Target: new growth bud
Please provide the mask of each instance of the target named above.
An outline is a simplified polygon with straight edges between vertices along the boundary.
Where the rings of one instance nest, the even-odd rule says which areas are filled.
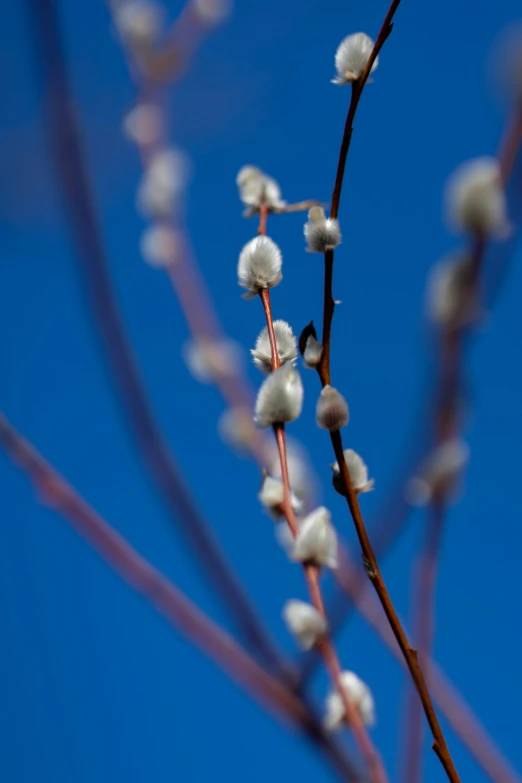
[[[261,427],[269,427],[275,424],[293,421],[300,415],[302,408],[304,391],[300,375],[290,362],[288,362],[272,373],[265,379],[258,393],[255,408],[255,423]]]
[[[353,672],[346,671],[341,674],[342,687],[349,699],[357,710],[364,725],[371,726],[375,724],[375,710],[373,696],[367,685]],[[340,728],[347,718],[341,694],[336,690],[331,690],[327,698],[324,725],[327,731],[334,731]]]
[[[331,514],[325,507],[319,507],[304,518],[301,523],[291,554],[291,559],[300,562],[310,562],[318,566],[325,566],[332,569],[338,568],[338,551],[337,536],[335,530],[331,524]]]
[[[128,0],[116,8],[114,15],[114,23],[121,37],[128,46],[142,49],[151,47],[155,42],[159,34],[163,17],[163,8],[149,0]]]
[[[425,461],[418,475],[409,481],[406,490],[406,496],[409,503],[415,506],[425,506],[432,500],[435,495],[441,495],[447,501],[453,494],[458,484],[459,479],[469,460],[469,447],[462,439],[455,437],[440,445]]]
[[[308,220],[304,226],[304,232],[305,238],[308,244],[307,251],[322,253],[336,248],[341,240],[341,235],[338,219],[326,218],[324,210],[321,207],[315,206],[308,211]]]
[[[284,207],[287,203],[281,199],[281,191],[277,182],[266,174],[256,167],[251,165],[246,165],[241,168],[236,179],[236,183],[238,186],[240,199],[248,208],[246,214],[251,215],[258,211],[262,203],[271,209]]]
[[[275,320],[273,324],[278,354],[281,365],[289,361],[293,362],[297,357],[297,342],[290,326],[285,320]],[[272,371],[272,358],[270,342],[266,325],[257,337],[255,348],[251,352],[254,363],[263,373],[267,374]]]
[[[279,520],[283,515],[282,507],[284,500],[284,489],[283,482],[279,479],[266,475],[264,478],[262,487],[258,497],[263,506],[267,509],[272,516]],[[301,513],[303,503],[291,492],[291,502],[293,510],[297,514]]]
[[[362,75],[374,47],[374,43],[372,39],[364,33],[357,33],[348,36],[340,44],[336,52],[335,59],[335,65],[337,72],[337,76],[331,82],[338,85],[345,85],[358,80]],[[378,56],[372,65],[371,72],[375,70],[378,64]]]
[[[182,242],[180,237],[177,233],[167,226],[163,225],[152,225],[144,231],[140,243],[140,249],[142,256],[146,263],[155,268],[167,268],[174,265],[178,262],[182,248]]]
[[[374,480],[368,478],[368,468],[360,456],[353,449],[345,449],[343,453],[345,461],[353,488],[357,494],[361,493],[370,492],[374,487]],[[335,489],[341,495],[346,496],[343,482],[338,462],[337,461],[331,466],[333,473],[332,483]]]
[[[338,430],[347,425],[349,418],[349,412],[347,403],[343,396],[333,387],[326,385],[321,392],[316,407],[316,421],[319,427],[332,431]]]
[[[466,254],[457,256],[448,260],[438,262],[434,267],[429,277],[427,293],[429,315],[436,324],[448,328],[456,328],[470,322],[478,315],[479,309],[477,301],[477,293],[473,278],[473,268],[470,257]]]
[[[305,602],[295,599],[291,599],[286,602],[283,609],[283,617],[290,631],[297,639],[302,649],[307,650],[311,649],[320,637],[326,633],[327,629],[327,621],[319,612],[316,608]]]
[[[244,298],[251,298],[257,295],[261,290],[277,285],[282,280],[282,256],[279,247],[267,236],[258,236],[251,240],[245,245],[240,253],[237,270],[239,285],[247,290]]]
[[[146,170],[138,191],[138,206],[145,215],[157,219],[167,218],[171,217],[174,211],[176,201],[184,191],[189,174],[189,163],[186,155],[179,150],[172,148],[165,148],[153,156]]]
[[[499,163],[496,158],[482,157],[467,162],[458,167],[448,181],[446,192],[446,201],[448,217],[457,230],[482,238],[494,237],[499,238],[505,237],[509,231],[506,199],[503,187]]]

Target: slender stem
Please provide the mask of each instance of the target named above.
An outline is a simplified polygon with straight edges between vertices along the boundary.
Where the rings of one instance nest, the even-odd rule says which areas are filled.
[[[414,598],[413,623],[413,637],[416,641],[419,661],[428,681],[430,680],[431,653],[434,633],[435,601],[435,586],[444,525],[445,506],[442,500],[437,499],[428,507],[429,517],[427,524],[426,537],[415,567],[411,593]],[[422,707],[415,689],[408,683],[404,738],[404,746],[402,762],[404,771],[402,778],[405,783],[418,783],[422,778],[422,752],[423,738]]]
[[[353,733],[354,738],[367,765],[374,783],[386,783],[387,777],[381,760],[370,738],[359,713],[342,684],[342,670],[331,638],[326,634],[317,642],[317,648],[322,656],[333,685],[341,697],[346,715],[346,720]],[[283,486],[283,503],[281,507],[293,537],[296,538],[298,534],[298,527],[292,504],[286,445],[286,438],[284,424],[274,424],[274,432],[278,448]],[[312,604],[323,618],[327,619],[319,579],[319,568],[306,562],[303,566],[306,581]],[[269,289],[261,289],[259,293],[263,306],[271,349],[272,372],[281,367],[274,330]],[[266,216],[261,215],[260,234],[266,232]]]
[[[287,676],[285,664],[213,534],[206,524],[184,482],[180,471],[164,440],[149,404],[144,386],[116,303],[108,270],[108,265],[82,142],[81,128],[66,68],[56,0],[28,0],[39,64],[46,88],[45,93],[50,147],[54,157],[54,165],[71,239],[84,273],[87,293],[96,325],[99,330],[131,427],[135,434],[140,454],[152,478],[163,497],[174,524],[182,529],[195,555],[201,562],[203,573],[210,579],[250,647],[276,670]]]
[[[347,501],[361,547],[366,572],[377,594],[405,660],[420,698],[434,739],[433,747],[445,770],[451,783],[459,783],[459,778],[437,717],[424,675],[419,664],[416,651],[410,645],[387,590],[362,517],[356,492],[353,488],[348,470],[344,458],[342,439],[339,430],[330,433],[335,455],[339,466]]]
[[[461,740],[471,754],[489,777],[493,783],[522,783],[521,779],[502,754],[466,702],[434,660],[430,659],[427,677],[433,698],[455,733]],[[405,660],[375,594],[367,590],[361,591],[359,570],[344,549],[336,574],[341,587],[353,600],[359,612],[369,625],[379,636],[401,665],[406,666]],[[309,660],[310,653],[306,653],[305,659]]]
[[[7,420],[0,411],[0,443],[12,460],[30,480],[40,497],[83,537],[121,578],[153,605],[184,638],[198,648],[255,699],[277,715],[297,724],[306,735],[326,753],[342,778],[350,783],[360,783],[355,767],[348,757],[324,731],[307,702],[295,695],[290,688],[264,669],[225,631],[208,617],[173,584],[144,558],[92,508]]]
[[[337,218],[338,214],[346,162],[353,132],[353,125],[357,109],[362,93],[367,82],[373,65],[382,47],[394,28],[392,21],[401,0],[393,0],[386,15],[365,68],[359,79],[352,84],[351,98],[347,115],[341,143],[334,187],[331,200],[330,217]],[[322,339],[323,351],[318,371],[323,386],[330,383],[330,352],[331,328],[334,312],[334,303],[332,291],[334,255],[334,251],[325,251],[323,324]]]

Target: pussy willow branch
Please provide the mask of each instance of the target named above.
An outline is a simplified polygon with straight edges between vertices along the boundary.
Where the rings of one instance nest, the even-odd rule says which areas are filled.
[[[327,755],[342,779],[351,783],[361,783],[353,763],[342,749],[325,732],[310,706],[276,678],[259,665],[234,639],[193,604],[180,590],[145,559],[88,504],[44,458],[17,431],[0,411],[0,443],[12,460],[28,478],[42,499],[82,536],[123,580],[139,593],[167,619],[181,635],[213,661],[232,679],[255,699],[275,714],[295,724]]]
[[[348,723],[361,753],[367,765],[374,783],[383,783],[387,780],[385,770],[357,709],[349,697],[342,683],[342,670],[331,638],[326,632],[317,643],[317,647],[323,659],[333,685],[340,695],[345,710]],[[287,458],[285,428],[283,423],[274,425],[274,432],[278,447],[283,487],[283,503],[281,508],[293,537],[297,538],[298,528],[292,504]],[[260,289],[260,297],[263,307],[271,350],[271,359],[272,371],[276,371],[281,366],[274,329],[269,289]],[[312,604],[322,617],[327,620],[319,579],[319,568],[309,563],[303,563],[303,569]],[[259,229],[258,233],[262,235],[266,234],[267,208],[261,204]]]
[[[352,84],[352,93],[341,144],[335,183],[332,195],[330,213],[330,218],[337,218],[341,195],[345,167],[353,131],[353,124],[360,98],[367,82],[373,65],[382,47],[393,30],[393,18],[401,0],[393,0],[387,13],[365,68],[359,79]],[[322,340],[323,350],[318,370],[323,386],[330,383],[330,358],[331,330],[335,304],[332,293],[334,256],[334,251],[330,250],[325,252],[324,299]]]
[[[182,66],[186,66],[196,47],[196,41],[202,38],[203,25],[189,0],[172,26],[158,52],[151,52],[149,58],[137,57],[129,48],[125,47],[129,71],[136,85],[139,98],[142,102],[155,105],[162,116],[161,131],[152,142],[137,141],[137,146],[144,169],[158,152],[168,144],[167,118],[165,94],[179,78]],[[224,330],[198,265],[182,222],[178,218],[176,229],[183,247],[181,253],[177,247],[173,249],[167,262],[166,271],[192,337],[200,344],[219,344],[224,342]],[[214,374],[213,381],[231,410],[244,415],[245,425],[244,434],[248,448],[255,459],[262,465],[265,451],[262,436],[254,426],[247,427],[246,422],[251,420],[253,394],[243,369],[235,364],[232,368],[224,368]],[[170,62],[169,69],[158,82],[158,67],[159,62]],[[163,219],[162,223],[170,228],[173,220]],[[179,48],[180,56],[174,60],[175,47]],[[200,35],[193,36],[200,29]],[[187,50],[187,42],[192,42]]]
[[[46,86],[45,96],[49,137],[59,189],[73,246],[82,265],[89,301],[115,378],[124,402],[127,415],[139,447],[139,452],[150,474],[161,493],[175,525],[181,528],[195,555],[202,563],[202,572],[209,578],[252,651],[258,653],[268,665],[287,676],[287,668],[225,556],[201,515],[162,436],[148,402],[146,394],[113,294],[89,176],[84,158],[79,121],[74,108],[75,104],[69,83],[55,0],[28,0],[39,66]]]
[[[414,632],[417,640],[419,659],[424,670],[428,673],[429,659],[432,643],[434,622],[436,577],[446,510],[445,493],[441,491],[435,493],[428,510],[429,515],[425,539],[416,567],[411,591],[415,601],[414,622]],[[441,345],[439,365],[439,387],[434,414],[435,424],[435,449],[459,433],[459,412],[463,404],[465,359],[465,338],[470,324],[443,327],[441,335]],[[407,715],[403,760],[405,772],[404,783],[418,783],[421,777],[422,731],[418,701],[410,691]],[[497,152],[503,185],[506,190],[514,169],[522,138],[522,103],[514,112],[508,123]],[[471,270],[469,300],[477,304],[481,299],[480,290],[487,247],[487,243],[483,237],[475,237],[471,242],[470,252]]]
[[[333,448],[339,467],[347,501],[361,547],[366,571],[374,587],[406,661],[411,675],[417,689],[434,738],[433,748],[440,760],[451,782],[458,783],[459,778],[437,717],[433,705],[424,676],[418,662],[416,650],[410,646],[386,587],[366,529],[359,505],[357,495],[353,488],[344,457],[342,439],[340,431],[330,433]],[[330,216],[336,218],[338,214],[345,165],[352,134],[353,122],[361,94],[369,76],[373,64],[382,46],[392,31],[392,20],[401,0],[393,0],[375,43],[374,48],[362,75],[352,86],[352,96],[344,130],[330,212]],[[322,338],[323,354],[318,370],[322,385],[330,384],[331,375],[330,366],[330,351],[331,329],[334,307],[332,292],[334,251],[326,251],[325,256],[325,274],[323,332]]]
[[[521,779],[492,740],[471,709],[437,664],[431,659],[428,674],[428,679],[433,697],[453,730],[493,783],[522,783]],[[359,572],[354,563],[344,551],[337,574],[342,587],[355,603],[359,612],[369,625],[380,637],[401,665],[406,666],[404,658],[378,601],[374,594],[367,591],[361,592],[360,587]],[[308,653],[305,660],[310,658]]]

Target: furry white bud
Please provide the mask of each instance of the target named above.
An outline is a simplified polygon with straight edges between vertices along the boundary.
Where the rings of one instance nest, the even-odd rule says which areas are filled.
[[[315,494],[317,481],[307,455],[302,446],[288,435],[287,440],[287,466],[291,490],[303,503],[303,507],[307,510],[313,506],[313,498]],[[273,439],[268,443],[267,464],[268,474],[281,479],[281,466],[278,448]]]
[[[325,634],[327,630],[327,621],[319,612],[316,608],[305,602],[295,599],[291,599],[286,602],[283,608],[283,617],[290,631],[297,639],[302,649],[307,650],[311,649],[315,644],[319,638]]]
[[[167,226],[161,225],[154,225],[146,229],[143,234],[140,243],[140,250],[144,260],[152,267],[157,268],[166,268],[170,266],[174,266],[178,261],[180,257],[182,248],[182,242],[180,237],[177,233]]]
[[[211,383],[220,377],[230,377],[238,374],[241,352],[240,346],[232,340],[223,339],[217,340],[198,338],[200,339],[187,341],[183,347],[182,353],[186,364],[193,377],[202,383]]]
[[[304,226],[304,232],[305,238],[308,244],[307,251],[322,253],[334,249],[339,245],[341,238],[339,223],[337,219],[330,218],[326,218],[324,210],[321,207],[315,206],[309,210],[308,219]]]
[[[280,187],[276,180],[266,174],[256,167],[251,165],[246,165],[241,168],[236,178],[236,183],[238,186],[240,199],[249,209],[246,214],[253,214],[263,204],[270,208],[281,208],[287,203],[281,199],[281,192]]]
[[[446,190],[446,206],[449,219],[456,229],[476,236],[501,238],[506,236],[509,230],[506,199],[498,160],[490,157],[482,157],[467,162],[458,167],[449,179]]]
[[[247,408],[232,408],[224,411],[220,417],[218,423],[218,432],[222,439],[228,444],[239,451],[248,450],[252,445],[255,439],[258,434],[255,429],[252,420],[252,411]]]
[[[162,115],[160,111],[156,106],[147,104],[138,104],[128,112],[123,121],[123,130],[128,139],[139,145],[151,145],[159,139],[162,129]]]
[[[128,0],[116,8],[114,18],[115,25],[122,39],[131,47],[148,48],[154,44],[159,34],[163,18],[163,8],[149,0]]]
[[[432,270],[428,281],[427,294],[427,304],[430,317],[437,325],[453,328],[460,326],[472,320],[478,313],[477,297],[472,277],[473,271],[469,255],[462,255],[437,263]]]
[[[442,493],[446,498],[454,492],[457,482],[469,459],[469,447],[461,438],[452,438],[441,445],[426,459],[418,475],[409,481],[406,490],[406,496],[409,503],[415,506],[424,506],[428,504],[436,493]]]
[[[345,461],[353,488],[357,494],[364,493],[372,491],[374,487],[374,480],[368,478],[368,468],[360,456],[353,449],[345,449],[343,453]],[[331,467],[333,471],[333,485],[337,492],[344,496],[345,493],[340,470],[337,460]]]
[[[186,186],[189,175],[189,164],[187,156],[179,150],[172,148],[167,148],[155,153],[146,170],[138,191],[138,206],[145,215],[155,218],[169,218],[173,213],[176,199],[180,197]]]
[[[277,370],[271,373],[264,381],[258,393],[255,408],[255,420],[257,425],[261,427],[268,427],[278,423],[283,423],[295,420],[301,414],[304,392],[302,382],[299,374],[291,363],[286,363]]]
[[[239,285],[248,290],[244,298],[250,298],[257,295],[261,289],[269,288],[278,284],[282,278],[282,257],[280,249],[273,240],[265,236],[258,236],[251,240],[245,245],[240,253],[237,270]]]
[[[374,42],[369,36],[364,33],[357,33],[348,36],[342,41],[337,50],[335,57],[335,65],[337,72],[337,76],[331,82],[338,85],[345,85],[358,80],[361,76],[367,64],[374,47]],[[372,65],[371,72],[375,70],[378,64],[378,56]]]
[[[347,403],[343,396],[333,387],[326,385],[322,390],[317,402],[316,411],[316,421],[319,427],[332,431],[338,430],[347,425],[349,418],[349,412]]]
[[[232,0],[193,0],[192,3],[194,10],[202,22],[212,25],[216,25],[221,23],[227,19],[232,9]]]
[[[332,525],[330,512],[324,507],[319,507],[304,518],[301,523],[291,554],[291,559],[300,562],[311,562],[319,566],[325,566],[332,569],[338,568],[338,552],[337,535]]]
[[[283,320],[275,320],[273,324],[278,354],[281,364],[290,361],[294,361],[297,357],[297,341],[289,324]],[[272,372],[272,359],[270,342],[266,325],[257,337],[255,347],[251,352],[255,366],[266,374]]]
[[[364,725],[371,726],[375,724],[375,708],[372,693],[368,687],[354,672],[344,671],[341,675],[342,687],[348,698],[357,710]],[[324,725],[327,731],[334,731],[340,728],[346,720],[345,708],[339,691],[334,689],[330,691],[326,701],[326,708],[324,720]]]
[[[303,360],[306,367],[310,369],[316,369],[321,361],[323,350],[322,344],[311,334],[307,339],[305,348],[303,354]]]
[[[263,506],[277,519],[283,516],[282,505],[284,501],[284,489],[283,482],[279,479],[267,475],[264,479],[262,487],[258,497]],[[303,503],[291,492],[291,501],[293,510],[297,514],[301,513]]]

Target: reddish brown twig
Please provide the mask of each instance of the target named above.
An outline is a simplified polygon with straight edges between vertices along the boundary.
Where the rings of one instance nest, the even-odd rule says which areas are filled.
[[[362,721],[358,711],[346,692],[341,679],[342,670],[332,641],[327,633],[317,643],[317,647],[323,659],[333,685],[341,697],[346,713],[347,722],[375,783],[383,783],[387,780],[383,765]],[[274,429],[279,454],[284,495],[284,499],[281,508],[294,539],[298,534],[298,528],[292,505],[287,459],[285,429],[284,424],[275,424]],[[319,568],[306,562],[303,566],[306,581],[312,604],[323,617],[327,620],[319,580]],[[269,289],[262,289],[259,294],[263,306],[271,349],[272,363],[272,372],[281,367],[274,330]],[[266,210],[262,209],[259,233],[266,233]]]
[[[430,660],[428,679],[433,697],[454,731],[489,777],[493,783],[522,783],[521,779],[496,746],[469,706],[445,675],[436,662]],[[361,592],[359,571],[344,549],[336,575],[340,585],[354,601],[360,614],[380,637],[401,665],[406,666],[404,658],[390,627],[374,594],[366,590]]]
[[[234,639],[193,604],[184,594],[145,559],[91,507],[6,419],[0,411],[0,443],[15,464],[24,472],[44,502],[59,513],[100,555],[127,583],[153,605],[185,639],[198,648],[249,694],[272,712],[298,726],[320,747],[325,751],[343,779],[351,783],[361,783],[350,759],[325,733],[310,707],[284,684],[260,666]]]

